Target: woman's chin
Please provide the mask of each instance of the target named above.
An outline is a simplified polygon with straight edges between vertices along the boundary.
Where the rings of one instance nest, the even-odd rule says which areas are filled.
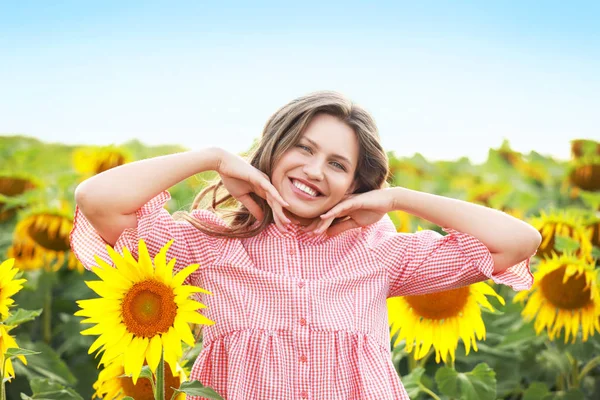
[[[317,210],[318,211],[312,210],[303,210],[298,208],[300,207],[295,207],[291,206],[284,209],[291,215],[291,216],[297,218],[295,219],[305,220],[305,222],[311,221],[315,219],[320,217],[321,213]]]

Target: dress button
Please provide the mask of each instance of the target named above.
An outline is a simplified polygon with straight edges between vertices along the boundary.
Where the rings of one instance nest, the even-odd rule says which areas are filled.
[[[301,318],[300,321],[300,325],[305,326],[306,324],[307,323],[305,318]]]
[[[293,255],[297,252],[296,251],[294,248],[289,248],[288,250],[288,254]]]
[[[301,355],[300,357],[300,361],[304,363],[307,362],[307,357],[305,355]]]
[[[307,391],[302,391],[300,394],[301,398],[305,399],[308,398],[308,394]]]
[[[303,281],[299,281],[301,282],[298,282],[298,287],[300,287],[300,288],[304,287],[305,283]]]

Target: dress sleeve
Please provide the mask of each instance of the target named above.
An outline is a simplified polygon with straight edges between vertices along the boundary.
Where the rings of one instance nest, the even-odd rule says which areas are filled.
[[[386,216],[372,227],[367,238],[367,246],[377,259],[387,270],[390,281],[388,297],[424,294],[456,288],[491,279],[496,283],[506,285],[517,291],[529,289],[533,283],[533,277],[530,270],[530,262],[533,255],[500,273],[493,274],[494,261],[488,248],[474,236],[448,228],[443,228],[447,235],[442,235],[436,231],[424,230],[413,233],[398,233],[388,216]]]
[[[174,240],[167,252],[167,259],[176,258],[174,273],[191,264],[198,263],[201,267],[214,261],[217,252],[216,245],[218,239],[202,233],[186,221],[175,221],[164,206],[171,197],[169,192],[165,190],[156,196],[136,211],[137,223],[136,228],[128,228],[123,231],[113,247],[118,253],[123,254],[122,248],[127,247],[134,257],[138,258],[138,240],[143,239],[146,244],[150,256],[154,257],[169,240]],[[88,270],[97,265],[93,255],[96,255],[108,263],[113,264],[106,249],[107,242],[101,237],[76,205],[73,228],[70,233],[70,241],[71,249],[82,264]],[[193,277],[198,273],[199,269],[186,278],[185,284],[190,284],[194,281]],[[201,212],[193,211],[192,216],[213,214],[207,211]],[[190,246],[194,251],[190,253]]]

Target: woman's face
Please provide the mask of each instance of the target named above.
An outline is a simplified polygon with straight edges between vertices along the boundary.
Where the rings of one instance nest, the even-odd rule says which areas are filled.
[[[286,202],[291,205],[283,210],[287,215],[296,219],[303,225],[307,225],[313,220],[328,211],[354,190],[353,179],[358,161],[359,147],[354,130],[336,117],[326,114],[318,114],[309,123],[299,143],[285,152],[275,165],[272,175],[271,181]]]

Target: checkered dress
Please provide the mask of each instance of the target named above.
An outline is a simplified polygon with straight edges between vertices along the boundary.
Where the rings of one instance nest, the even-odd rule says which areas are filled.
[[[323,234],[312,238],[293,225],[290,233],[281,233],[273,223],[257,236],[246,239],[215,238],[202,233],[186,221],[175,221],[163,205],[171,198],[169,192],[163,191],[136,212],[138,227],[124,230],[114,247],[119,252],[125,245],[137,258],[137,242],[143,237],[152,256],[170,239],[175,239],[166,259],[177,258],[175,271],[195,262],[201,267],[184,282],[210,290],[214,295],[199,294],[197,299],[208,306],[200,312],[217,323],[203,328],[203,348],[192,368],[191,377],[214,389],[228,400],[257,399],[409,399],[391,360],[390,339],[386,302],[387,297],[421,294],[454,288],[490,279],[518,290],[529,289],[534,281],[529,269],[529,258],[499,274],[493,275],[493,261],[488,249],[473,236],[445,227],[446,236],[430,230],[399,234],[387,214],[377,223],[361,228],[352,229],[330,238]],[[94,265],[93,253],[110,263],[103,241],[77,207],[71,238],[71,248],[87,269]],[[195,218],[224,226],[225,222],[208,210],[194,210],[192,214]],[[201,399],[189,395],[186,399]]]

